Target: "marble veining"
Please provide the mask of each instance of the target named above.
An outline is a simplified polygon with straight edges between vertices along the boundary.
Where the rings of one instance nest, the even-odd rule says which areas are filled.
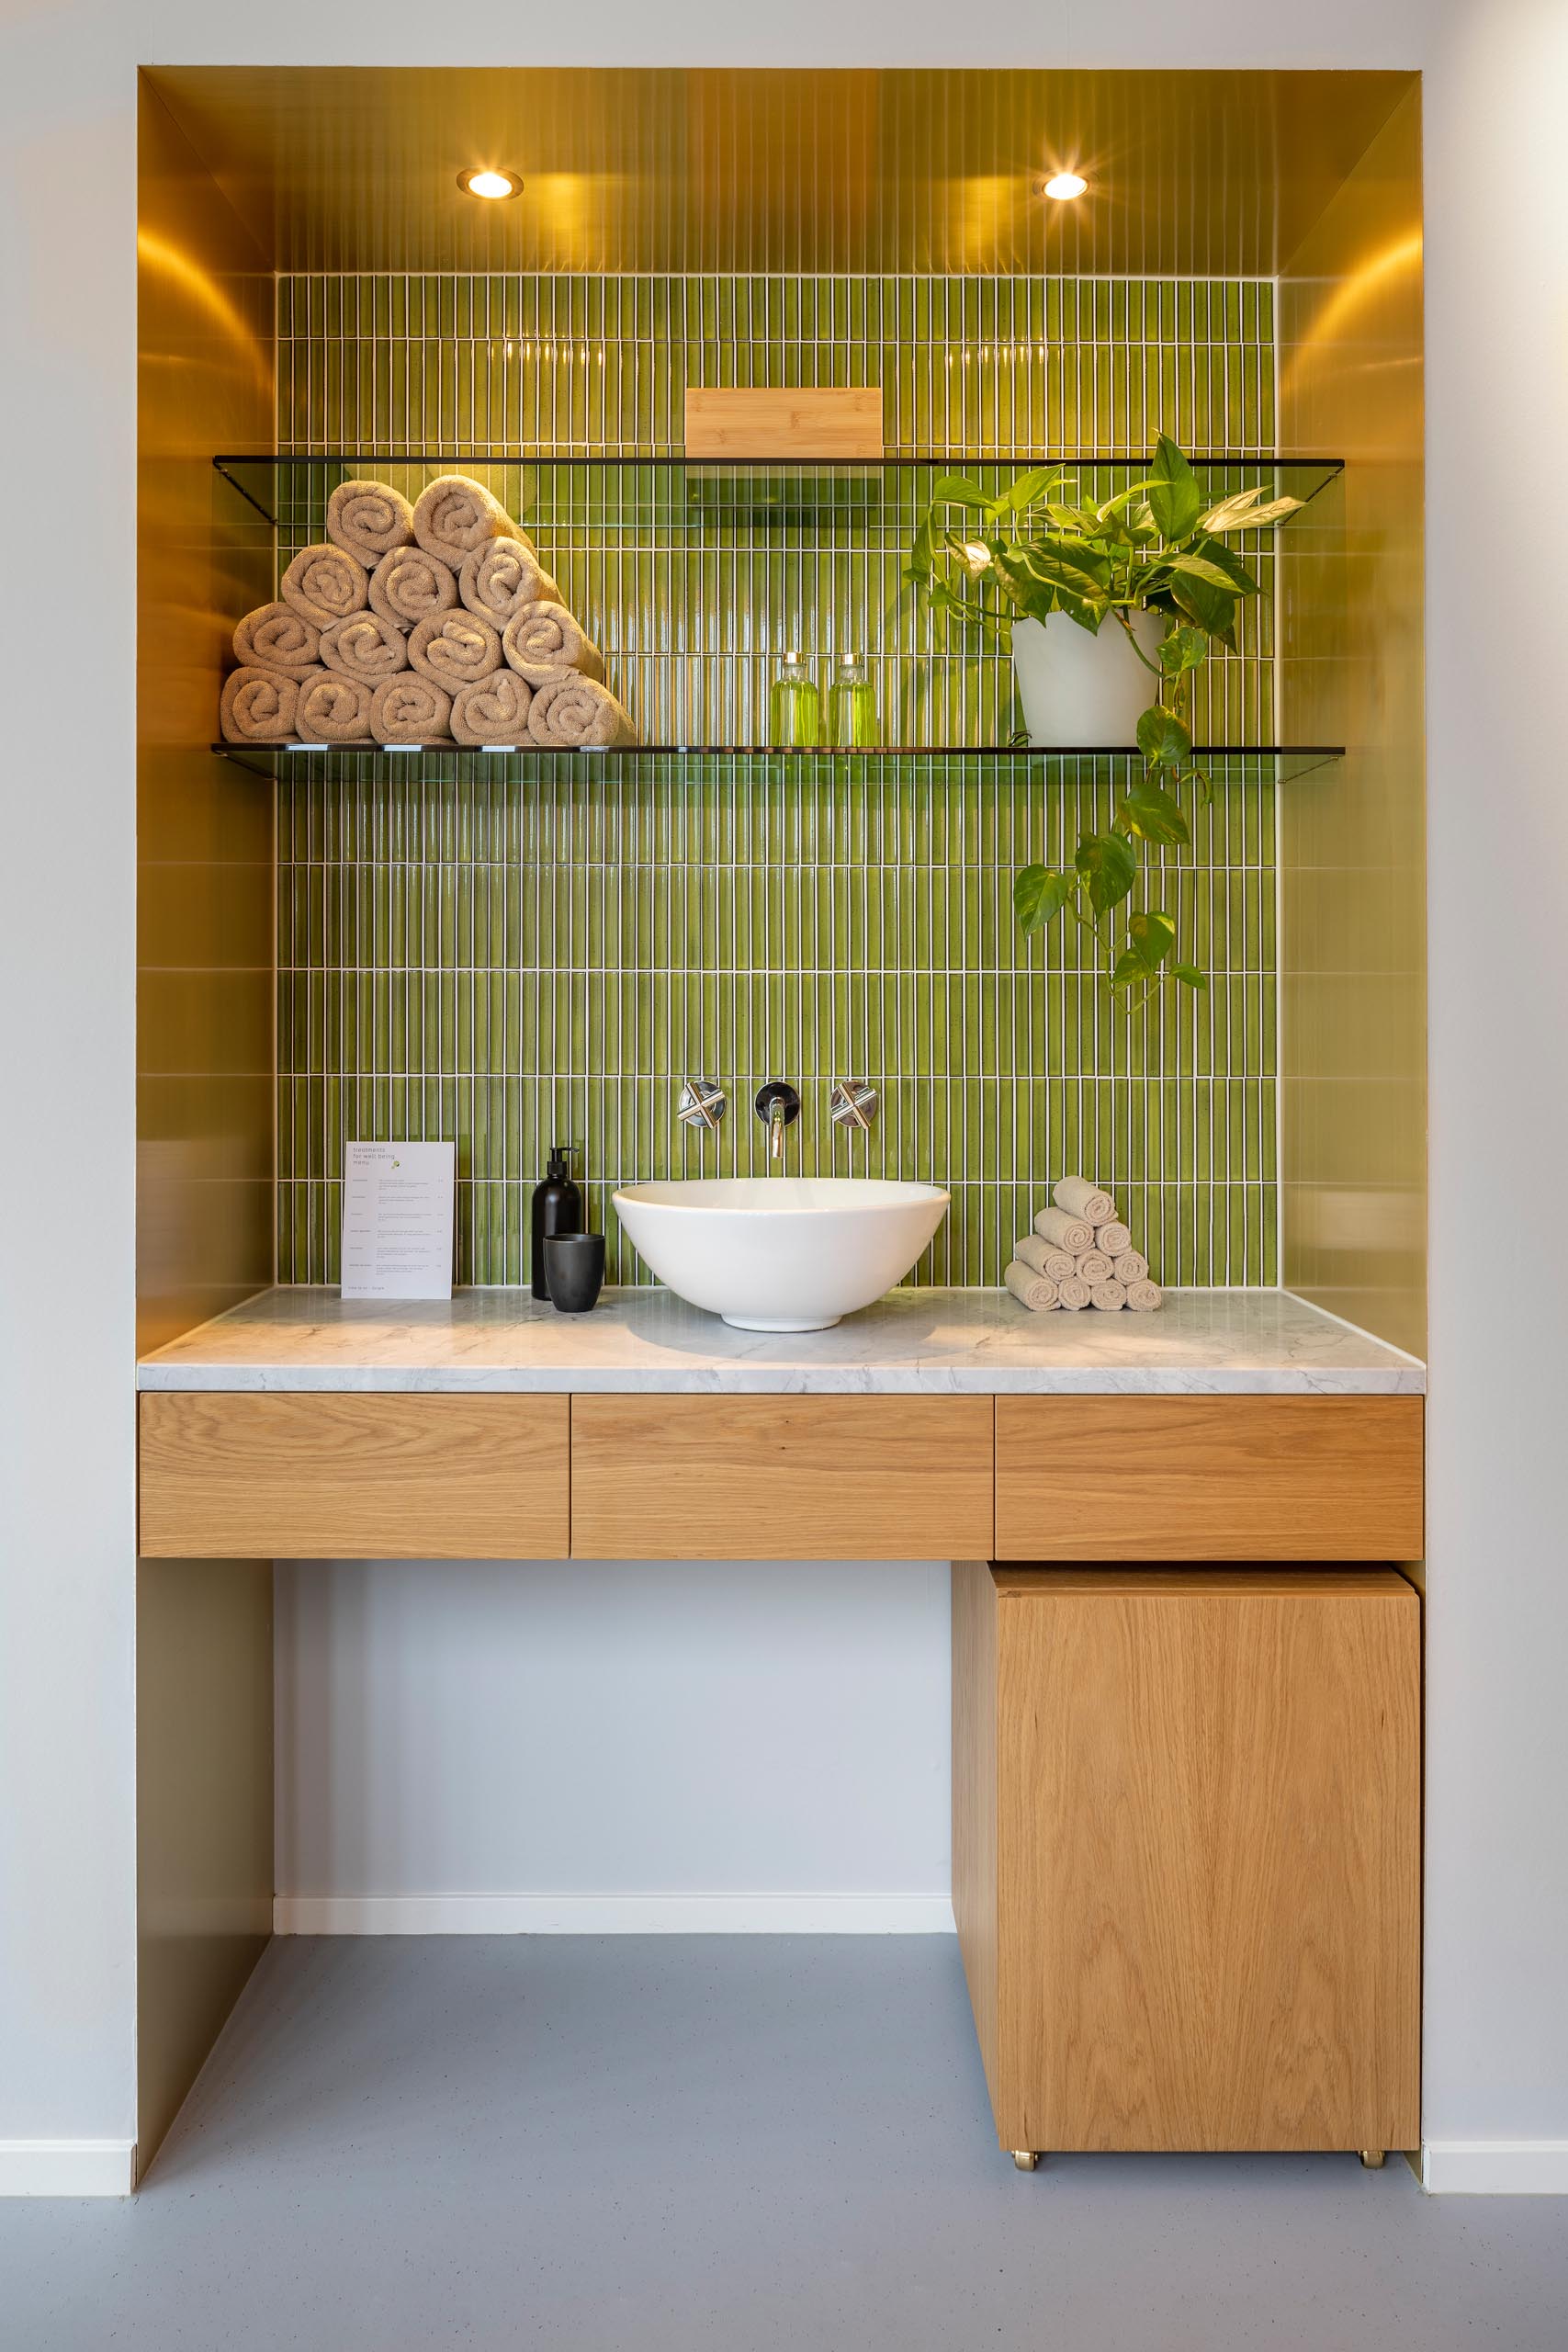
[[[1029,1314],[1001,1290],[901,1289],[828,1331],[788,1336],[737,1331],[661,1289],[608,1291],[593,1314],[570,1318],[518,1290],[468,1289],[448,1303],[344,1303],[334,1289],[298,1286],[267,1291],[150,1355],[139,1364],[138,1385],[144,1390],[693,1393],[1421,1394],[1427,1385],[1423,1364],[1285,1292],[1259,1289],[1173,1291],[1158,1315]]]

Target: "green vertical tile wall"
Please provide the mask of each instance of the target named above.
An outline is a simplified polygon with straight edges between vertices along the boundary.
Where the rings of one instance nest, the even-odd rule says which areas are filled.
[[[1186,854],[1150,875],[1149,899],[1174,911],[1212,986],[1128,1019],[1081,963],[1076,935],[1021,940],[1009,905],[1015,866],[1067,851],[1081,824],[1108,818],[1125,775],[1116,760],[816,758],[672,752],[666,760],[498,758],[477,780],[458,759],[425,759],[406,781],[355,755],[298,755],[279,790],[279,1255],[283,1280],[335,1280],[342,1146],[353,1135],[454,1136],[460,1167],[459,1280],[511,1283],[526,1278],[526,1201],[552,1139],[578,1142],[617,1280],[639,1278],[608,1203],[615,1183],[645,1175],[761,1170],[764,1137],[749,1099],[765,1077],[792,1078],[806,1105],[792,1139],[799,1167],[937,1178],[953,1191],[953,1210],[915,1280],[992,1283],[1052,1177],[1080,1167],[1112,1186],[1168,1283],[1275,1281],[1275,795],[1269,762],[1230,767]],[[481,473],[533,533],[609,655],[612,677],[650,742],[753,744],[764,739],[766,686],[785,647],[797,644],[826,677],[837,652],[870,651],[887,738],[913,745],[1004,743],[1016,718],[1006,664],[934,643],[897,594],[897,571],[925,475],[878,474],[781,514],[737,509],[682,469],[564,462],[678,453],[686,383],[882,383],[889,449],[983,462],[1044,448],[1071,458],[1138,453],[1162,425],[1195,450],[1264,451],[1273,435],[1271,287],[1257,281],[312,277],[279,281],[279,450],[436,458]],[[1235,657],[1217,662],[1200,733],[1238,745],[1272,740],[1272,667],[1265,612]],[[685,1071],[724,1079],[732,1113],[716,1139],[674,1125],[674,1094]],[[885,1108],[867,1144],[829,1127],[827,1093],[841,1074],[877,1080]],[[324,474],[285,477],[279,554],[320,533]],[[503,462],[518,448],[551,451],[548,463]]]

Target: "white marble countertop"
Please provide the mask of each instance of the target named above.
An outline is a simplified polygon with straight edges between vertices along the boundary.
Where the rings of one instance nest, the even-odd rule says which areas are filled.
[[[143,1359],[137,1374],[141,1390],[750,1393],[1421,1394],[1427,1384],[1421,1363],[1286,1293],[1260,1289],[1171,1291],[1157,1314],[1030,1314],[1002,1290],[903,1289],[827,1331],[785,1337],[737,1330],[659,1288],[609,1290],[592,1315],[566,1317],[518,1290],[464,1290],[448,1304],[344,1302],[332,1288],[282,1287],[262,1294]]]

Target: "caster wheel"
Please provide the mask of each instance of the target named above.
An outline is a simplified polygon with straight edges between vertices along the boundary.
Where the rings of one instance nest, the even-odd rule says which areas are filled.
[[[1359,2162],[1364,2169],[1380,2169],[1383,2167],[1385,2160],[1385,2152],[1380,2149],[1368,2149],[1359,2151]]]
[[[1038,2154],[1029,2151],[1013,2151],[1013,2161],[1016,2168],[1021,2172],[1033,2172],[1038,2166]]]

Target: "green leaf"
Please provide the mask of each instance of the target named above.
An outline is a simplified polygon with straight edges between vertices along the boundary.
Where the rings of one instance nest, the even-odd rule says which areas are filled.
[[[1128,943],[1118,957],[1111,975],[1111,986],[1126,987],[1135,983],[1158,980],[1175,941],[1175,924],[1163,911],[1146,910],[1132,916],[1128,927]]]
[[[1036,505],[1045,503],[1063,480],[1061,469],[1053,468],[1036,468],[1025,472],[989,503],[988,513],[994,517],[1021,514]]]
[[[959,504],[984,512],[993,503],[991,495],[969,479],[956,476],[942,476],[933,485],[931,512],[934,513],[944,504]]]
[[[1217,588],[1209,582],[1188,574],[1172,577],[1169,592],[1174,604],[1210,638],[1234,650],[1236,599],[1233,590]]]
[[[1097,915],[1104,913],[1129,895],[1136,876],[1136,856],[1129,842],[1118,833],[1104,833],[1084,837],[1078,844],[1074,864],[1088,885],[1091,907]]]
[[[1207,655],[1207,641],[1201,629],[1188,626],[1180,626],[1168,632],[1158,647],[1158,659],[1166,676],[1173,679],[1201,665]]]
[[[1152,974],[1159,971],[1175,944],[1176,928],[1174,922],[1161,910],[1145,910],[1134,915],[1128,923],[1131,946],[1141,957],[1146,969]]]
[[[1016,920],[1026,933],[1040,930],[1064,910],[1079,885],[1077,874],[1055,872],[1038,864],[1026,867],[1015,877],[1013,893]]]
[[[1108,607],[1107,586],[1087,561],[1071,561],[1057,552],[1056,547],[1033,542],[998,553],[994,559],[994,570],[1021,610],[1032,616],[1043,617],[1055,608],[1064,610],[1091,632],[1097,631]]]
[[[1165,540],[1175,543],[1184,540],[1196,527],[1204,504],[1198,481],[1181,450],[1169,436],[1162,433],[1157,439],[1148,487],[1148,503],[1153,518]]]
[[[1233,573],[1209,555],[1191,552],[1173,552],[1165,559],[1167,569],[1184,579],[1194,579],[1221,589],[1234,596],[1240,583],[1235,581]]]
[[[1229,581],[1234,591],[1240,595],[1259,594],[1259,584],[1245,565],[1238,554],[1221,538],[1201,535],[1195,539],[1189,552],[1209,562]]]
[[[1146,777],[1138,780],[1125,795],[1121,812],[1132,831],[1141,839],[1164,845],[1185,846],[1190,839],[1188,822],[1177,801],[1164,787]]]
[[[1201,526],[1206,533],[1264,527],[1298,510],[1304,502],[1286,496],[1262,504],[1262,487],[1256,486],[1220,502],[1201,516]]]
[[[1171,973],[1174,978],[1191,989],[1199,990],[1207,990],[1207,978],[1200,968],[1188,962],[1178,962],[1171,966]]]
[[[1025,543],[1020,551],[1031,563],[1045,567],[1080,594],[1109,589],[1111,561],[1107,552],[1070,535],[1042,534]]]
[[[1137,744],[1145,760],[1155,766],[1180,767],[1191,755],[1191,742],[1188,729],[1171,713],[1156,703],[1143,712],[1137,723]]]

